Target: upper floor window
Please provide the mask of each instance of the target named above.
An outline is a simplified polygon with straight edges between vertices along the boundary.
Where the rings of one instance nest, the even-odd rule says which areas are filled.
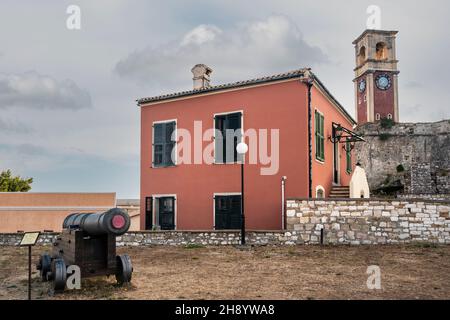
[[[241,142],[242,134],[242,112],[233,113],[217,115],[214,117],[215,127],[215,163],[233,163],[238,161],[238,155],[236,149],[237,145]]]
[[[320,112],[316,110],[315,113],[315,149],[316,159],[322,161],[324,161],[324,140],[325,142],[324,135],[324,117]]]
[[[175,165],[175,157],[171,155],[174,149],[176,144],[175,138],[173,141],[172,139],[172,135],[176,129],[176,121],[169,121],[167,122],[162,122],[154,123],[153,128],[153,167],[166,167]]]

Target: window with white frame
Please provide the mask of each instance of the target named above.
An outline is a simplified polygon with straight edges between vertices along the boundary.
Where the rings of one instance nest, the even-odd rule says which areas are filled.
[[[169,121],[167,122],[159,122],[153,124],[153,158],[152,163],[153,167],[167,167],[175,165],[175,160],[172,156],[172,152],[176,145],[176,141],[172,139],[172,135],[176,129],[176,121]]]
[[[215,129],[215,163],[234,163],[238,161],[238,156],[236,148],[242,137],[242,112],[235,112],[233,113],[215,115],[214,119]]]
[[[324,128],[324,116],[317,110],[315,110],[315,151],[316,159],[320,161],[324,161],[325,160],[324,153],[325,137]]]

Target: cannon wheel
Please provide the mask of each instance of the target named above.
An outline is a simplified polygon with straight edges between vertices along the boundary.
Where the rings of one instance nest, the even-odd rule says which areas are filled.
[[[60,258],[55,258],[57,259],[53,260],[52,266],[53,286],[55,291],[60,291],[64,290],[66,283],[67,272],[66,267],[64,260]]]
[[[129,256],[125,254],[126,255],[120,255],[116,257],[117,264],[116,267],[116,275],[115,273],[116,279],[118,284],[121,285],[125,283],[129,283],[131,281],[133,269],[130,257]]]
[[[40,270],[40,276],[43,282],[46,282],[47,280],[47,275],[51,270],[51,257],[47,254],[42,254],[39,259],[39,262],[37,266],[37,269]]]

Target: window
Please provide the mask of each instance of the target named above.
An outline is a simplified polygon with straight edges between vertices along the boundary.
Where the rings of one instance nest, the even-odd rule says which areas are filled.
[[[391,120],[392,118],[392,114],[389,113],[387,116],[387,119]]]
[[[381,119],[381,117],[379,113],[376,113],[375,118],[377,121]]]
[[[217,195],[214,197],[215,201],[215,230],[235,230],[241,228],[241,195]]]
[[[315,149],[316,159],[320,161],[324,161],[324,116],[316,110],[315,113]]]
[[[351,151],[352,153],[351,144],[349,141],[346,141],[345,147],[346,155],[346,169],[347,173],[351,173],[352,171],[352,156]]]
[[[175,202],[176,200],[174,196],[164,196],[162,197],[155,197],[155,224],[159,229],[164,230],[175,230]]]
[[[215,163],[235,163],[238,159],[238,155],[236,150],[237,144],[241,141],[242,133],[242,113],[238,112],[239,113],[233,113],[215,116],[215,128],[216,132],[215,139]]]
[[[170,122],[160,123],[155,123],[153,126],[153,167],[166,167],[175,165],[174,160],[172,157],[172,151],[176,145],[176,141],[172,141],[172,134],[176,128],[176,124],[175,120]]]

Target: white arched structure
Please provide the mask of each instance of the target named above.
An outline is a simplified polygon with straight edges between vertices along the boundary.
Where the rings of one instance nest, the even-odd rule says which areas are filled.
[[[324,187],[320,185],[319,184],[316,188],[316,198],[325,198],[326,196]]]
[[[350,182],[350,198],[370,198],[370,191],[365,171],[361,166],[357,165],[356,166]]]

